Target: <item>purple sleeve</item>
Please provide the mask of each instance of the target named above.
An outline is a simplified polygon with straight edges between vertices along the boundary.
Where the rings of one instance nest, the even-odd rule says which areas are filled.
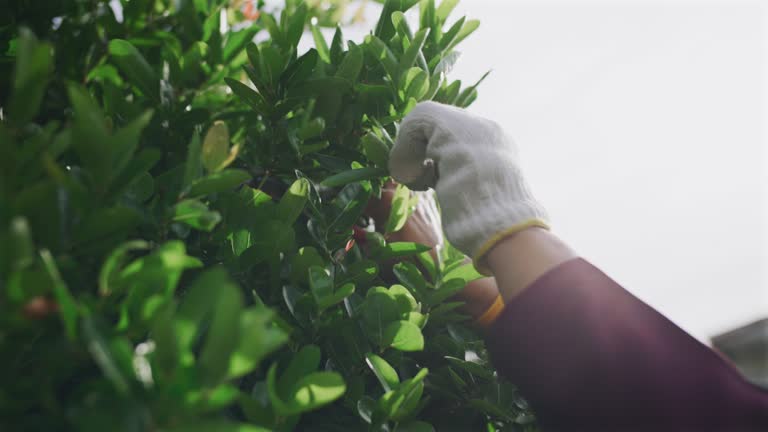
[[[544,432],[563,431],[718,431],[738,432],[768,431],[768,392],[748,383],[726,360],[628,292],[582,257],[564,263],[543,275],[508,305],[490,328],[488,342],[491,357],[499,371],[516,385],[528,400]]]

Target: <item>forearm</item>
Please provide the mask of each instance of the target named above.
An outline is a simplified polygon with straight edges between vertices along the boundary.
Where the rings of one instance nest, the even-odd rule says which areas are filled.
[[[564,262],[577,257],[576,253],[560,239],[549,231],[542,228],[534,227],[523,230],[500,241],[488,252],[485,258],[485,263],[492,272],[504,302],[508,303],[518,296],[536,280],[548,271]]]
[[[649,306],[633,296],[591,264],[578,257],[551,234],[547,236],[533,234],[501,241],[488,257],[488,265],[494,270],[500,290],[507,300],[504,311],[488,330],[488,346],[496,367],[517,386],[529,400],[544,430],[570,431],[593,430],[648,431],[749,431],[768,430],[768,395],[743,380],[733,368],[713,351],[697,341]],[[525,244],[529,248],[524,250],[512,246]]]

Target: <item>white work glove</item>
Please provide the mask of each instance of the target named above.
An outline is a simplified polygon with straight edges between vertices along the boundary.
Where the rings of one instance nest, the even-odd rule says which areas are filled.
[[[389,170],[394,179],[415,190],[435,189],[442,213],[443,227],[447,239],[458,249],[472,258],[477,268],[486,275],[491,273],[483,266],[482,257],[501,239],[528,227],[537,226],[548,229],[546,210],[535,200],[522,174],[516,146],[497,123],[471,114],[462,109],[433,102],[421,102],[402,121],[396,141],[389,158]]]

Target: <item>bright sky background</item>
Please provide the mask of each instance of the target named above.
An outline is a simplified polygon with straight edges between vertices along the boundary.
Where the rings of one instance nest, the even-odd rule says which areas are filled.
[[[536,195],[550,211],[554,231],[615,280],[701,340],[768,314],[768,164],[766,106],[768,87],[766,26],[768,10],[757,1],[705,1],[463,0],[454,14],[481,19],[481,28],[460,46],[463,54],[451,76],[470,83],[493,68],[471,110],[502,123],[520,146],[527,175]],[[373,24],[367,22],[358,32],[346,31],[346,38],[358,40]]]
[[[466,0],[460,4],[465,13],[481,20],[481,27],[461,47],[464,54],[453,73],[457,78],[473,80],[489,68],[493,69],[471,110],[501,122],[518,142],[533,190],[551,213],[553,230],[614,279],[701,340],[768,314],[768,153],[766,143],[767,57],[766,10],[759,2],[579,1]]]

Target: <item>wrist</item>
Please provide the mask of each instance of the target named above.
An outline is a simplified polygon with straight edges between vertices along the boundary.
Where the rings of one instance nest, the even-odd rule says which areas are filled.
[[[500,293],[507,304],[523,291],[542,275],[562,263],[578,256],[575,252],[554,234],[547,230],[539,227],[531,227],[506,237],[495,243],[484,257],[483,262],[497,280]]]

